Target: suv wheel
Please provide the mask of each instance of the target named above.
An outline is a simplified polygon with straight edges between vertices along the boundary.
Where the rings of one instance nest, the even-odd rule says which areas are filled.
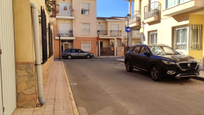
[[[67,58],[70,59],[73,57],[70,55],[68,55]]]
[[[153,66],[151,69],[151,78],[155,81],[156,81],[160,80],[161,76],[160,70],[159,70],[157,66]]]
[[[132,72],[133,71],[133,67],[131,66],[129,62],[126,62],[126,66],[125,64],[126,68],[127,73],[128,72]]]

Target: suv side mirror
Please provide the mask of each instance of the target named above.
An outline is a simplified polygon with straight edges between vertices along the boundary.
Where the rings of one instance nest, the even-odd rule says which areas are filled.
[[[144,55],[149,56],[150,56],[150,53],[148,52],[144,52]]]

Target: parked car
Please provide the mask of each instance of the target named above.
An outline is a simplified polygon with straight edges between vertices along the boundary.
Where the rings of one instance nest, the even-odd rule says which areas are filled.
[[[150,73],[152,79],[156,81],[161,79],[162,78],[166,77],[183,78],[190,79],[188,78],[194,77],[199,75],[200,68],[198,63],[197,60],[190,56],[184,55],[182,55],[175,50],[168,46],[164,45],[137,45],[130,47],[130,48],[126,53],[124,62],[126,67],[126,71],[130,72],[133,71],[133,67],[134,68],[145,71]]]
[[[86,52],[80,49],[68,49],[63,52],[62,53],[62,57],[65,58],[69,59],[76,58],[85,58],[89,59],[95,56],[94,55],[93,53]]]

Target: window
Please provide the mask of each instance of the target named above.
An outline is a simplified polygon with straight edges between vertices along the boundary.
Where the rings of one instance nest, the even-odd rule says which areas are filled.
[[[157,44],[157,32],[150,32],[149,35],[149,44]]]
[[[140,11],[141,13],[143,8],[142,5],[142,0],[140,0]]]
[[[88,15],[89,13],[89,3],[82,3],[81,6],[81,14],[84,15]]]
[[[158,0],[150,0],[150,8],[151,10],[156,9],[158,9]]]
[[[188,1],[191,1],[189,0],[166,0],[166,8],[169,8],[180,4],[184,3]]]
[[[146,47],[143,46],[141,49],[140,54],[144,54],[145,52],[149,52]]]
[[[189,26],[177,28],[174,29],[174,49],[179,50],[202,50],[202,25],[191,25]]]
[[[68,2],[64,2],[60,1],[59,4],[59,15],[62,16],[70,16],[70,3]]]
[[[190,50],[202,50],[202,26],[200,25],[191,25],[190,28]]]
[[[82,42],[81,45],[81,49],[85,51],[91,51],[91,42]]]
[[[189,38],[189,27],[182,27],[180,28],[176,28],[174,32],[175,34],[174,33],[175,40],[174,38],[175,43],[174,46],[175,44],[175,49],[178,50],[188,50],[187,46],[187,42]]]
[[[136,46],[133,51],[133,53],[137,53],[138,55],[140,48],[140,46]]]
[[[86,23],[82,24],[82,34],[84,34],[89,35],[90,33],[90,24]]]

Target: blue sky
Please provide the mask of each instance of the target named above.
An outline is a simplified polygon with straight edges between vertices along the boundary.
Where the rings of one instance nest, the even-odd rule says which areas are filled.
[[[97,0],[97,17],[108,17],[117,16],[121,16],[123,17],[127,15],[128,13],[128,1],[120,0]]]

